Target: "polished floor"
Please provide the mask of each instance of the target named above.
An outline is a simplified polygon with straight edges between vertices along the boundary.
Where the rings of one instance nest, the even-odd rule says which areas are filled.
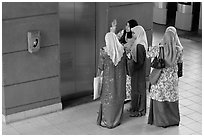
[[[196,37],[195,35],[191,38],[187,32],[183,31],[178,31],[179,36],[183,36],[180,38],[181,42],[184,47],[184,76],[180,78],[179,87],[180,101],[179,99],[180,107],[179,105],[181,119],[180,126],[165,128],[158,127],[151,125],[147,125],[148,112],[145,117],[135,118],[129,117],[126,110],[129,106],[129,104],[125,104],[125,108],[124,115],[121,125],[113,129],[108,129],[100,127],[96,124],[97,113],[99,106],[99,101],[89,101],[80,105],[68,107],[65,108],[61,111],[33,118],[12,123],[5,125],[3,122],[2,127],[2,135],[13,134],[17,135],[22,134],[27,134],[31,135],[36,134],[45,134],[49,135],[53,134],[62,135],[74,135],[79,134],[85,135],[90,134],[101,135],[105,134],[112,135],[174,135],[202,135],[202,42],[200,36]],[[165,30],[165,26],[159,25],[154,24],[153,43],[154,44],[158,43],[162,36]],[[149,110],[149,98],[147,95],[147,105]]]

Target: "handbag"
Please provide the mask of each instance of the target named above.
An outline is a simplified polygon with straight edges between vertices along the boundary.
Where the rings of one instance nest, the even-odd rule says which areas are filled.
[[[101,76],[94,77],[93,88],[94,86],[94,93],[93,100],[95,100],[100,97],[102,88],[102,84],[103,76],[102,77],[103,73],[103,70],[100,75]]]
[[[159,47],[159,56],[154,58],[152,62],[151,63],[151,67],[156,69],[160,69],[165,68],[164,52],[164,47]]]
[[[179,63],[177,63],[178,67],[178,73],[177,71],[178,77],[182,77],[183,75],[183,62]]]
[[[160,78],[162,71],[162,69],[156,69],[154,68],[151,73],[149,77],[150,83],[153,85],[157,83],[159,78]]]

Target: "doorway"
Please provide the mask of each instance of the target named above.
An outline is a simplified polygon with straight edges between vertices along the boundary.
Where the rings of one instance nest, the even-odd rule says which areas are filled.
[[[60,31],[60,90],[62,101],[62,103],[75,98],[79,98],[87,95],[91,95],[93,88],[93,79],[95,75],[96,56],[95,49],[96,49],[95,38],[96,34],[95,33],[95,3],[81,2],[59,2],[59,9]]]

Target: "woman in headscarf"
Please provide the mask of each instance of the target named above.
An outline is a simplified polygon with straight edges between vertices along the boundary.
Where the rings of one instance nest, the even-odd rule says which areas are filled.
[[[98,70],[98,74],[96,75],[100,75],[101,71],[103,71],[103,75],[102,90],[100,101],[100,106],[98,115],[97,124],[103,127],[112,128],[118,126],[121,122],[123,111],[125,97],[126,93],[125,94],[126,88],[126,58],[124,50],[124,48],[113,31],[106,34],[105,37],[106,46],[101,49],[100,52]]]
[[[146,54],[148,47],[147,39],[145,30],[144,29],[142,26],[137,26],[131,29],[133,34],[134,42],[131,46],[126,48],[130,48],[130,57],[128,60],[129,70],[131,78],[131,103],[130,116],[134,117],[143,116],[146,114]]]
[[[168,27],[166,30],[162,40],[158,46],[154,46],[150,52],[149,55],[152,57],[158,56],[159,53],[159,46],[162,46],[164,47],[165,68],[163,68],[157,83],[151,85],[150,92],[150,108],[149,113],[148,124],[153,124],[157,126],[163,127],[165,128],[171,126],[179,125],[180,120],[179,109],[179,102],[178,83],[179,81],[177,73],[178,69],[177,63],[182,61],[182,54],[183,48],[178,37],[176,30],[174,27]]]
[[[138,24],[136,20],[133,19],[129,20],[126,24],[125,29],[119,32],[117,35],[119,39],[120,43],[124,44],[123,45],[128,43],[128,45],[131,45],[133,41],[132,34],[132,33],[131,29],[136,26],[138,26]],[[125,102],[132,100],[131,99],[131,76],[130,78],[129,73],[126,77],[126,97]]]
[[[119,33],[122,33],[122,35],[119,39],[120,43],[125,44],[129,41],[128,40],[132,38],[132,33],[131,29],[136,26],[138,26],[138,24],[136,20],[132,19],[130,20],[126,23],[125,30],[123,30]]]

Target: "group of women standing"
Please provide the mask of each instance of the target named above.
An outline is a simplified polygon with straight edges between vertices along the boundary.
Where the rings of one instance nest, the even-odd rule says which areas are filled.
[[[117,22],[112,23],[110,30],[105,36],[106,46],[100,49],[98,71],[97,75],[100,75],[103,70],[103,78],[101,95],[100,100],[100,106],[97,120],[97,124],[103,127],[113,128],[121,124],[122,117],[124,109],[124,103],[127,98],[131,100],[131,107],[128,111],[130,112],[130,117],[138,117],[146,115],[146,61],[147,57],[153,58],[158,55],[159,46],[164,46],[166,67],[162,71],[162,73],[157,83],[151,86],[150,93],[151,100],[150,105],[150,110],[149,115],[148,124],[153,124],[157,126],[165,127],[175,125],[179,125],[180,117],[179,118],[178,97],[178,82],[177,69],[178,71],[177,62],[182,60],[182,53],[183,47],[182,47],[177,35],[175,27],[168,27],[161,42],[158,46],[155,46],[148,51],[148,45],[146,33],[143,27],[139,25],[136,20],[129,20],[126,25],[126,29],[121,31],[117,34],[115,33]]]

